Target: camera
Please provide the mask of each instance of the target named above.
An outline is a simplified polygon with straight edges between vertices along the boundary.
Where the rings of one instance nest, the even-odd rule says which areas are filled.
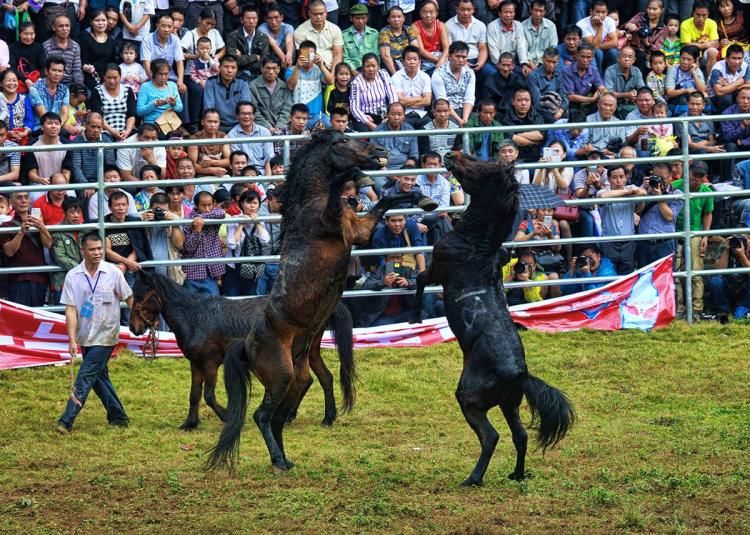
[[[663,178],[657,175],[652,175],[648,177],[647,178],[649,186],[649,189],[663,188],[664,184]]]
[[[742,247],[743,248],[747,248],[747,240],[744,236],[740,236],[734,235],[736,236],[731,236],[728,240],[728,245],[731,251],[732,250]]]
[[[580,256],[576,258],[575,265],[576,269],[581,269],[587,266],[592,267],[593,265],[593,260],[588,256]]]
[[[165,219],[165,210],[162,208],[157,207],[153,209],[154,220],[156,221],[160,221]]]
[[[357,198],[353,196],[349,196],[351,197],[347,197],[347,202],[350,207],[354,210],[356,210],[357,206],[358,206],[359,202]]]
[[[517,275],[520,275],[525,273],[529,270],[530,266],[530,265],[526,263],[519,260],[513,267],[514,271]]]

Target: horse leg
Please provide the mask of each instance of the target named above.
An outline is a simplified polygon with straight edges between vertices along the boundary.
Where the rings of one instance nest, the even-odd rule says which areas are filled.
[[[406,194],[397,194],[385,197],[373,206],[364,217],[358,218],[356,222],[351,223],[354,228],[353,235],[353,243],[356,245],[367,245],[374,229],[378,223],[383,217],[387,211],[403,203],[409,203],[418,204],[424,211],[432,211],[438,207],[436,202],[418,192],[413,192]]]
[[[524,478],[525,470],[525,458],[527,447],[527,433],[522,424],[519,413],[520,398],[518,403],[508,403],[499,405],[512,434],[512,439],[517,453],[516,464],[514,471],[508,475],[509,479],[520,481]]]
[[[412,316],[409,320],[409,323],[422,323],[422,316],[421,316],[424,300],[424,290],[427,284],[431,282],[431,266],[424,271],[418,274],[416,278],[416,292],[414,300],[414,311]]]
[[[215,395],[215,389],[217,380],[218,364],[214,362],[211,362],[204,367],[205,375],[205,381],[204,398],[207,405],[212,408],[216,415],[223,421],[225,421],[225,417],[226,409],[217,402]]]
[[[324,418],[320,424],[324,426],[331,426],[337,418],[336,399],[335,401],[333,375],[329,370],[322,358],[320,351],[320,341],[319,339],[312,345],[309,357],[309,366],[312,370],[318,379],[324,392],[325,406]],[[303,398],[307,389],[302,394]]]
[[[481,446],[481,454],[471,474],[462,484],[466,486],[470,485],[479,486],[483,484],[483,478],[500,436],[488,420],[487,413],[488,408],[483,405],[469,383],[466,372],[463,373],[456,393],[456,397],[466,420],[479,439]]]
[[[203,389],[204,375],[202,370],[197,366],[191,362],[191,387],[189,401],[190,406],[188,416],[184,423],[178,428],[182,430],[191,430],[197,427],[199,423],[199,405]]]
[[[285,465],[285,469],[290,469],[295,465],[286,457],[283,444],[283,429],[291,410],[298,406],[304,392],[310,381],[308,361],[307,357],[300,357],[295,364],[294,377],[286,394],[273,416],[271,424],[273,435],[281,451]]]

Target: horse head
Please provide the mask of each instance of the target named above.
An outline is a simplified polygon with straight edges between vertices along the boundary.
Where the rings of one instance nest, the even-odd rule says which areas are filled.
[[[155,286],[153,276],[142,270],[137,272],[136,279],[133,289],[133,306],[131,312],[129,324],[129,329],[134,335],[139,336],[145,333],[149,327],[156,329],[159,323],[159,317],[162,307],[162,302]]]
[[[513,167],[496,161],[484,161],[459,151],[452,151],[445,155],[444,160],[445,166],[455,177],[465,191],[471,195],[480,195],[484,197],[491,192],[507,189],[514,192],[517,188],[517,184],[515,180]]]
[[[348,136],[332,129],[313,132],[310,144],[314,146],[322,145],[326,147],[331,165],[336,172],[343,172],[356,167],[362,169],[378,169],[387,165],[388,152],[383,147]]]

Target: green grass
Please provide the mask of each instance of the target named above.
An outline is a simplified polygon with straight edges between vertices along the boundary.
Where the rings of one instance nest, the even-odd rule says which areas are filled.
[[[499,410],[491,416],[502,436],[482,488],[458,488],[478,456],[478,442],[463,419],[453,394],[461,367],[461,356],[455,343],[416,350],[373,350],[356,352],[361,380],[355,412],[342,417],[332,429],[321,428],[322,396],[318,385],[312,387],[297,419],[285,432],[286,450],[297,467],[281,477],[270,469],[266,450],[252,421],[243,435],[238,476],[202,471],[205,454],[218,437],[221,422],[203,406],[200,430],[187,434],[176,429],[186,415],[189,374],[186,361],[165,359],[151,363],[126,356],[111,363],[111,374],[133,423],[129,429],[108,428],[101,405],[92,395],[71,436],[58,436],[53,429],[68,392],[67,369],[54,368],[0,372],[0,525],[0,533],[317,533],[364,532],[387,533],[602,533],[625,532],[698,533],[750,533],[750,371],[747,326],[678,325],[650,334],[636,332],[545,334],[523,332],[529,367],[534,374],[567,392],[578,412],[579,422],[558,448],[543,455],[532,448],[527,457],[528,479],[517,484],[505,477],[513,469],[514,450]],[[254,380],[251,407],[258,405],[263,388]],[[333,352],[324,354],[332,370],[338,367]]]

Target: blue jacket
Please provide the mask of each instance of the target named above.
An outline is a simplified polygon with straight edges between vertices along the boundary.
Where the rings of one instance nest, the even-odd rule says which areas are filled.
[[[597,277],[616,277],[618,274],[612,262],[608,258],[601,256],[599,267],[595,272],[584,273],[577,270],[572,277],[569,272],[564,274],[563,279]],[[565,295],[576,293],[601,287],[609,283],[603,282],[599,283],[565,285],[561,286],[562,292]]]
[[[208,79],[204,87],[203,99],[204,105],[204,109],[213,108],[219,110],[222,131],[226,132],[237,124],[236,111],[236,105],[242,101],[252,101],[248,84],[245,80],[237,78],[228,87],[221,83],[220,76],[215,76]]]

